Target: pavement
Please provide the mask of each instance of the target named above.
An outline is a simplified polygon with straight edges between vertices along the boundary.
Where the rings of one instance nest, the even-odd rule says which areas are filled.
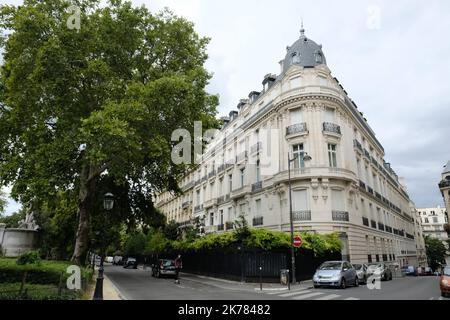
[[[180,283],[176,284],[172,278],[162,278],[158,279],[152,277],[150,268],[143,270],[141,266],[137,269],[125,269],[119,266],[105,266],[105,274],[123,299],[136,300],[449,300],[440,296],[439,283],[439,278],[435,276],[423,277],[404,277],[380,283],[380,289],[370,290],[367,286],[351,287],[344,290],[329,288],[313,288],[311,281],[307,281],[291,286],[290,291],[285,285],[264,283],[261,291],[259,283],[245,283],[190,274],[180,273]]]
[[[106,274],[104,274],[103,285],[103,300],[124,300],[124,298],[121,294],[118,288],[114,285]],[[89,287],[87,294],[87,296],[90,300],[93,297],[95,289],[95,282],[93,285]],[[96,279],[98,274],[98,270],[96,267],[95,272],[93,278]]]

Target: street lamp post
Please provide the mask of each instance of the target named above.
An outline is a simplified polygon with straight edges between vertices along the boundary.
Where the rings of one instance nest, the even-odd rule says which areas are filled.
[[[103,266],[104,256],[104,252],[101,252],[100,260],[100,264],[97,277],[93,300],[103,300],[103,278],[104,280],[103,273],[104,269]],[[113,209],[114,203],[114,195],[110,193],[108,193],[104,195],[103,206],[104,210],[109,211]],[[94,259],[94,265],[95,263],[95,257]],[[100,250],[104,251],[103,248]]]
[[[288,172],[289,194],[289,203],[290,223],[291,249],[291,263],[292,277],[291,275],[292,283],[295,284],[296,282],[295,257],[295,250],[293,245],[294,239],[294,228],[293,221],[292,200],[291,177],[291,172],[290,167],[292,162],[298,159],[299,155],[297,153],[292,160],[290,157],[290,155],[288,152]],[[308,161],[312,159],[306,152],[303,156],[303,161]]]

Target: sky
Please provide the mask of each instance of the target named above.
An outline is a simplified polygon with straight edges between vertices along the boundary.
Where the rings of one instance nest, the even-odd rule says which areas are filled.
[[[385,149],[385,159],[404,180],[411,198],[419,208],[443,205],[443,200],[437,185],[440,180],[443,167],[450,158],[450,82],[447,78],[450,74],[450,1],[444,0],[417,1],[411,0],[381,1],[323,1],[281,0],[277,1],[259,0],[132,0],[135,5],[145,5],[155,13],[165,7],[195,23],[196,29],[200,35],[212,38],[208,48],[209,58],[205,67],[214,74],[207,91],[220,96],[219,116],[223,116],[235,109],[239,99],[246,98],[251,90],[261,91],[264,74],[279,73],[279,61],[284,58],[286,47],[298,40],[302,18],[307,37],[322,45],[328,66],[363,113]],[[20,0],[0,0],[2,3],[19,4]],[[11,203],[6,211],[11,212],[17,209],[17,204]]]

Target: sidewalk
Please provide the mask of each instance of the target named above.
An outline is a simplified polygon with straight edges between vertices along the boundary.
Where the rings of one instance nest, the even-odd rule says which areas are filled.
[[[103,300],[126,300],[120,293],[120,292],[107,276],[104,273],[103,278],[104,276],[103,283]],[[94,293],[95,289],[95,282],[97,278],[98,273],[98,269],[96,268],[93,278],[94,282],[87,292],[87,294],[90,300],[94,299],[93,298]]]

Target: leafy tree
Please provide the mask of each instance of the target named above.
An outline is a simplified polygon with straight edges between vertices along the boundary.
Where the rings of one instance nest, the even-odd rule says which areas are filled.
[[[0,49],[4,49],[4,59],[0,74],[0,185],[13,185],[12,197],[24,203],[37,199],[40,203],[50,202],[61,190],[69,190],[75,194],[77,210],[71,214],[77,216],[76,239],[73,249],[72,260],[80,265],[90,244],[91,222],[100,181],[105,176],[112,178],[115,184],[138,195],[134,201],[148,201],[146,206],[153,207],[150,194],[164,190],[180,192],[177,182],[187,169],[185,165],[174,164],[171,160],[172,143],[171,136],[174,129],[185,128],[193,134],[193,121],[202,121],[203,129],[217,126],[216,114],[217,98],[206,93],[205,88],[211,76],[205,69],[207,39],[196,35],[193,24],[167,11],[153,15],[143,6],[138,8],[120,0],[110,0],[107,6],[101,7],[98,0],[25,0],[21,6],[0,5]],[[70,30],[66,23],[73,13],[67,10],[74,3],[81,9],[81,30]],[[131,218],[131,223],[139,223]]]
[[[144,251],[146,247],[146,237],[142,232],[138,232],[138,233],[133,234],[128,240],[125,247],[125,254],[128,256],[136,256],[141,255]]]
[[[179,239],[181,234],[180,235],[179,224],[174,221],[170,221],[164,228],[164,234],[167,239],[174,241]]]
[[[21,208],[18,212],[15,212],[8,216],[0,216],[0,223],[5,223],[7,228],[18,228],[21,221],[25,219],[26,213],[25,209]]]
[[[446,247],[442,241],[436,238],[428,236],[426,236],[425,239],[426,252],[428,259],[429,266],[434,270],[435,270],[441,265],[445,264],[445,260],[447,248]]]
[[[3,193],[0,189],[0,218],[1,216],[1,215],[4,211],[6,207],[7,204],[4,192]]]
[[[251,234],[251,232],[246,219],[245,216],[241,215],[235,220],[234,225],[235,225],[234,232],[234,233],[237,239],[242,242],[249,238]]]

